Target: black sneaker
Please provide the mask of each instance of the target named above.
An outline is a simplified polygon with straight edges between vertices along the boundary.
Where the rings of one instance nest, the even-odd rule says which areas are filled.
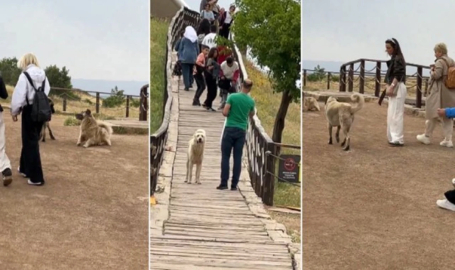
[[[236,187],[231,187],[230,190],[232,191],[236,191],[239,189]]]
[[[224,190],[228,189],[228,187],[223,185],[219,185],[216,189],[220,190]]]
[[[12,172],[10,168],[5,169],[2,173],[3,177],[3,184],[5,187],[11,184],[12,182]]]
[[[192,105],[195,106],[201,106],[200,102],[197,100],[193,100],[193,101]]]
[[[216,110],[210,107],[209,109],[207,106],[207,111],[216,112]]]
[[[389,142],[389,145],[393,147],[400,147],[404,146],[404,144],[397,142]]]

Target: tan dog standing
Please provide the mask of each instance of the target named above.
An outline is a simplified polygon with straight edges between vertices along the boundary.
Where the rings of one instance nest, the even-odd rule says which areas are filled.
[[[202,129],[198,129],[193,135],[189,142],[188,150],[187,155],[188,156],[187,161],[187,170],[185,183],[192,184],[192,176],[193,166],[196,165],[196,174],[195,176],[197,184],[201,184],[200,177],[202,166],[206,136],[206,132]]]
[[[351,95],[351,99],[355,105],[348,103],[343,102],[339,102],[333,97],[329,97],[326,102],[325,110],[328,123],[329,139],[329,144],[332,144],[332,129],[335,125],[337,127],[336,138],[338,144],[340,140],[339,137],[340,127],[343,131],[345,137],[341,145],[346,152],[350,149],[350,137],[349,135],[350,129],[354,120],[354,114],[363,108],[364,103],[364,99],[362,95],[358,94]]]
[[[316,98],[312,97],[304,97],[303,107],[303,111],[314,111],[312,110],[320,111],[320,107],[318,102]]]
[[[80,127],[80,134],[77,142],[77,146],[80,146],[85,141],[83,147],[87,148],[87,147],[95,145],[102,145],[106,144],[111,146],[111,142],[110,138],[113,133],[112,127],[108,124],[104,122],[96,120],[91,113],[91,112],[88,108],[85,112],[76,115],[76,119],[82,120]]]

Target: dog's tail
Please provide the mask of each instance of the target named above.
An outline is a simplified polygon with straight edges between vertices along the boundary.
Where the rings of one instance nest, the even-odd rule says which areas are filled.
[[[110,135],[114,134],[113,133],[113,130],[111,125],[105,122],[99,121],[98,122],[98,126],[101,128],[103,128],[107,130]]]
[[[361,95],[356,93],[352,95],[351,94],[351,99],[355,105],[356,106],[351,106],[351,114],[354,114],[363,108],[364,104],[364,97]]]

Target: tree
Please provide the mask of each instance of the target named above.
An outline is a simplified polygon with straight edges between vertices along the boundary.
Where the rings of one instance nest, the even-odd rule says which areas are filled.
[[[326,73],[324,68],[322,68],[318,65],[314,68],[314,72],[307,77],[308,81],[320,81],[326,77]]]
[[[110,108],[117,107],[123,104],[125,100],[124,90],[119,90],[117,86],[116,86],[112,89],[111,90],[111,96],[103,100],[102,106],[108,108]]]
[[[300,1],[292,0],[235,0],[239,10],[235,16],[235,20],[232,29],[235,36],[235,41],[241,49],[249,46],[252,56],[257,59],[258,66],[269,68],[268,76],[271,81],[274,91],[282,94],[280,106],[276,116],[273,130],[272,141],[280,143],[282,140],[282,135],[285,125],[285,118],[291,101],[298,102],[300,97],[300,90],[295,83],[300,77],[300,23]]]
[[[47,66],[44,70],[51,86],[54,87],[66,88],[71,89],[72,87],[71,81],[71,77],[69,75],[69,71],[65,66],[61,69],[55,65]]]
[[[5,84],[14,86],[15,85],[16,85],[18,79],[21,73],[21,69],[17,67],[18,59],[14,57],[12,58],[4,58],[0,60],[0,69],[1,75],[5,83]]]

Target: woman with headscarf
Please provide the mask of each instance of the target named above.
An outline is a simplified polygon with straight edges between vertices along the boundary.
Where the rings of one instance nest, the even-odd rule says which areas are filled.
[[[184,33],[179,45],[178,52],[178,58],[181,63],[184,83],[184,90],[187,91],[192,87],[193,79],[193,67],[196,61],[197,57],[199,53],[199,47],[197,41],[197,35],[195,29],[191,26],[187,26]]]

